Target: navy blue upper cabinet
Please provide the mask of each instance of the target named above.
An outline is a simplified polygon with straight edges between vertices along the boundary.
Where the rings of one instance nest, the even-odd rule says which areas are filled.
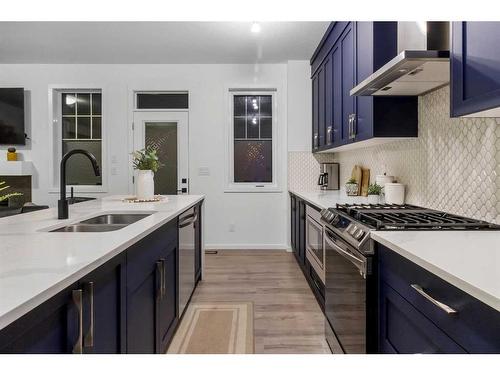
[[[452,22],[452,39],[450,64],[451,74],[450,78],[451,94],[451,117],[457,117],[472,114],[491,117],[500,115],[500,66],[500,22]],[[477,113],[495,108],[498,110],[494,113]]]
[[[313,151],[320,151],[374,138],[416,137],[418,133],[418,97],[352,97],[349,90],[397,55],[397,22],[334,22],[330,26],[311,59],[313,107]]]

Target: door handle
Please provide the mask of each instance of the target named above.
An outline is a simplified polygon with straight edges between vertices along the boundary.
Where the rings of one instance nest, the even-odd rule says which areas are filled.
[[[156,300],[161,299],[163,291],[163,271],[162,262],[163,261],[159,260],[156,263],[156,276],[157,280],[156,285],[157,283],[156,290]]]
[[[87,285],[89,295],[90,303],[89,301],[90,307],[90,323],[88,332],[85,334],[84,341],[84,346],[90,348],[92,348],[94,344],[94,283],[92,282],[88,282]]]
[[[78,315],[78,336],[76,341],[73,347],[72,354],[83,354],[83,318],[82,295],[82,289],[72,290],[72,300],[77,309]]]
[[[352,115],[352,138],[355,139],[357,132],[357,126],[356,115],[354,112]]]
[[[161,295],[162,299],[165,295],[166,293],[166,268],[165,263],[166,265],[166,260],[162,258],[163,259],[160,259],[162,265],[161,272]]]
[[[431,296],[427,293],[425,291],[420,285],[416,284],[411,284],[411,287],[419,293],[419,294],[439,308],[444,311],[448,314],[456,314],[458,311],[445,304],[437,300]]]

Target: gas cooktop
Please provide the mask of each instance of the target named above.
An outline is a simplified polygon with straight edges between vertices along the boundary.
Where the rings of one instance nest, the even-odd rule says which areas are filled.
[[[483,221],[464,217],[435,210],[409,205],[378,204],[374,205],[366,204],[337,204],[335,211],[343,213],[347,216],[371,228],[379,230],[499,230],[500,226]]]

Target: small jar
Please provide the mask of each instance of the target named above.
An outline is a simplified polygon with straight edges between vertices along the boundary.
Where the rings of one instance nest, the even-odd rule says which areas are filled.
[[[7,157],[7,161],[17,161],[17,157],[16,148],[12,147],[10,147],[9,149],[8,147]]]

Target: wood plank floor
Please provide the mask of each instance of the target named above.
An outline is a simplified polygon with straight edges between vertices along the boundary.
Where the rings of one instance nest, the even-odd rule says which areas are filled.
[[[254,307],[255,353],[330,353],[329,349],[324,337],[324,316],[292,253],[278,250],[219,250],[217,255],[205,254],[205,279],[198,286],[192,298],[193,302],[253,301]]]

